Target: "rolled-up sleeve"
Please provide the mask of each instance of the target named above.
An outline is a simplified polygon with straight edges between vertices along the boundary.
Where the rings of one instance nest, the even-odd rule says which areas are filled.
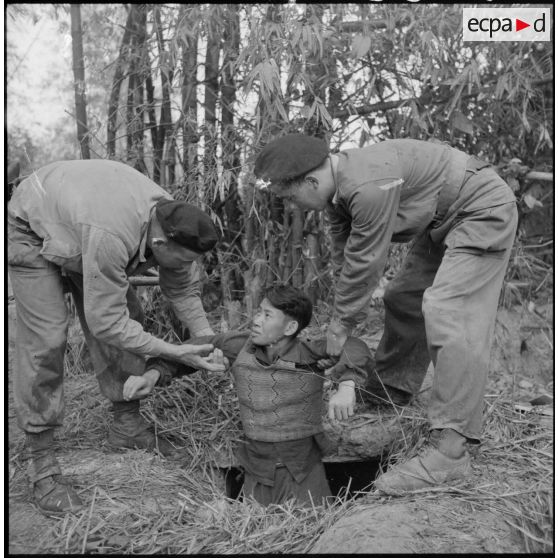
[[[360,187],[354,192],[348,204],[351,216],[351,225],[350,234],[345,245],[342,268],[336,284],[334,308],[334,317],[338,319],[345,325],[351,328],[366,319],[371,295],[383,272],[396,221],[402,181],[398,181],[392,178],[371,181]]]
[[[177,317],[189,330],[192,337],[207,334],[212,331],[206,316],[201,299],[201,295],[199,283],[199,262],[194,261],[178,269],[171,269],[160,267],[159,272],[161,290],[163,294],[171,303]]]
[[[123,349],[146,356],[156,356],[163,353],[165,342],[144,331],[140,323],[130,318],[127,306],[126,295],[129,285],[125,270],[129,260],[129,255],[123,242],[116,236],[94,227],[84,227],[82,238],[82,251],[84,294],[84,310],[86,322],[92,334],[100,340]]]

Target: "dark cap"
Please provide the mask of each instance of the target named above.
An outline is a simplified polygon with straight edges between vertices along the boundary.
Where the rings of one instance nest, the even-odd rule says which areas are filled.
[[[256,158],[254,170],[256,177],[273,182],[279,182],[292,179],[303,175],[321,165],[329,153],[329,149],[324,140],[311,136],[300,134],[288,134],[272,141],[265,146]]]
[[[200,209],[193,205],[185,202],[167,199],[163,198],[157,202],[156,209],[156,216],[164,232],[169,238],[191,250],[198,252],[205,252],[211,250],[215,245],[218,239],[217,231],[210,217]]]

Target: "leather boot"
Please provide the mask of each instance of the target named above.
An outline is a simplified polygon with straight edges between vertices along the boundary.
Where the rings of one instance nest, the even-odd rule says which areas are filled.
[[[422,489],[426,489],[464,479],[472,473],[470,456],[466,447],[467,438],[452,429],[442,429],[432,430],[428,441],[419,451],[418,455],[403,463],[394,466],[375,481],[376,488],[382,492],[395,496]]]
[[[30,458],[28,475],[32,485],[32,494],[34,502],[41,512],[48,516],[56,516],[70,512],[75,512],[83,508],[83,502],[68,481],[63,477],[57,460],[52,449],[53,439],[53,430],[48,430],[38,434],[27,433],[27,442],[30,454]]]
[[[140,402],[137,400],[126,402],[113,402],[112,410],[114,418],[113,422],[109,429],[108,440],[109,445],[115,448],[144,449],[156,452],[166,457],[173,457],[177,456],[177,450],[168,441],[163,438],[156,436],[152,425],[141,416],[140,411]]]

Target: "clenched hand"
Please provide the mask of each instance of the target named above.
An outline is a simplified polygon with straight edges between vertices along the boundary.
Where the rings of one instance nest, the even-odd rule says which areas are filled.
[[[174,359],[195,369],[203,369],[214,372],[223,372],[226,368],[224,359],[220,358],[214,358],[213,348],[215,347],[211,344],[194,345],[186,344],[174,346]]]

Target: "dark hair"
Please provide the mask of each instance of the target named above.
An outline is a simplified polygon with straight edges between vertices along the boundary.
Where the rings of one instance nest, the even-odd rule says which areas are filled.
[[[294,335],[296,335],[309,324],[312,316],[312,304],[309,298],[300,290],[289,285],[276,285],[266,289],[265,296],[274,307],[280,310],[288,316],[298,322],[298,328]]]

